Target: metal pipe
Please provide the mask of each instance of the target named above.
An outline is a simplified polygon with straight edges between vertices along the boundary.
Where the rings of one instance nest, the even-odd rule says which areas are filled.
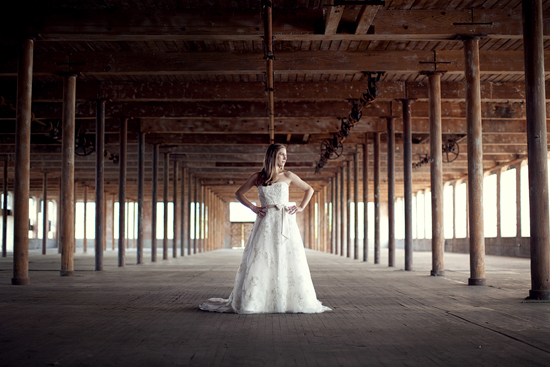
[[[157,223],[157,196],[158,174],[158,158],[159,148],[158,144],[154,144],[153,155],[153,163],[152,202],[152,219],[151,235],[152,233],[151,242],[151,261],[156,263],[157,259],[157,235],[156,231]]]
[[[432,215],[432,265],[431,276],[445,276],[443,257],[444,251],[443,220],[443,186],[442,181],[443,177],[442,164],[442,144],[441,121],[441,85],[440,80],[441,76],[441,72],[428,72],[429,90],[429,109],[430,131],[430,159]]]
[[[105,100],[97,100],[96,125],[96,174],[95,197],[95,225],[95,271],[103,271],[104,232],[104,156],[105,115]]]
[[[12,285],[27,285],[31,283],[28,272],[28,255],[29,207],[30,163],[31,123],[32,81],[34,40],[27,39],[22,42],[19,52],[18,63],[17,92],[16,123],[15,148],[14,211],[14,238],[13,261],[13,272]]]
[[[126,191],[127,165],[127,134],[128,118],[121,119],[120,134],[119,138],[120,140],[119,174],[119,228],[118,251],[118,267],[125,267],[126,241],[127,241],[126,236]]]
[[[545,85],[543,23],[543,13],[541,0],[522,0],[523,14],[523,31],[525,67],[527,136],[528,144],[530,222],[531,286],[528,298],[546,300],[550,299],[550,255],[548,189],[547,139]]]
[[[374,193],[375,215],[375,227],[374,260],[375,265],[380,263],[380,241],[381,237],[380,222],[381,217],[380,214],[380,132],[375,132],[374,135]]]
[[[138,135],[138,179],[137,186],[138,194],[137,192],[138,202],[138,216],[137,251],[137,264],[143,264],[144,261],[143,257],[144,239],[144,171],[145,149],[145,132],[140,131]]]
[[[75,113],[76,91],[76,75],[68,75],[64,77],[64,92],[62,125],[62,176],[61,191],[62,195],[61,202],[61,220],[63,224],[61,235],[61,243],[62,251],[60,276],[74,276],[75,226],[75,207],[74,168],[75,160],[74,156],[75,138]]]
[[[43,230],[42,243],[42,254],[46,255],[47,242],[48,234],[48,230],[47,201],[47,172],[43,172],[43,198],[42,196],[43,204],[43,209],[42,211],[43,215],[42,226]]]
[[[395,130],[394,117],[390,116],[386,117],[387,123],[387,165],[388,187],[388,267],[395,267]]]

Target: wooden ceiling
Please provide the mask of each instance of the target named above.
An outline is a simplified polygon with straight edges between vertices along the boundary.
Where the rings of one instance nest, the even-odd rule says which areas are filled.
[[[31,0],[11,3],[0,14],[0,94],[6,102],[0,108],[0,154],[14,158],[15,113],[9,105],[15,105],[18,40],[27,35],[35,38],[32,110],[37,121],[32,123],[31,193],[41,196],[43,172],[48,172],[50,192],[56,197],[61,166],[61,145],[50,129],[60,123],[62,107],[62,72],[77,73],[77,131],[94,140],[96,99],[107,98],[106,149],[117,155],[120,118],[129,117],[128,197],[135,200],[137,191],[137,133],[147,131],[146,193],[150,194],[152,143],[161,144],[160,152],[169,151],[171,159],[177,159],[224,200],[232,200],[235,191],[251,173],[261,168],[263,153],[269,142],[262,2],[258,0],[210,1],[187,0]],[[521,0],[424,0],[386,1],[383,6],[354,2],[275,0],[273,4],[275,141],[288,144],[288,167],[319,190],[357,150],[362,161],[362,144],[374,131],[386,132],[386,116],[397,116],[396,192],[399,197],[403,190],[400,98],[416,98],[412,106],[413,130],[413,162],[419,162],[429,151],[428,98],[425,71],[442,70],[442,139],[456,141],[461,151],[456,161],[443,164],[444,181],[455,180],[467,174],[464,67],[463,46],[457,35],[479,35],[482,101],[484,164],[485,170],[526,156],[525,105]],[[367,89],[367,72],[383,71],[375,102],[363,110],[363,116],[344,143],[344,153],[315,174],[321,142],[340,130],[340,118],[348,116],[352,100],[358,99]],[[93,196],[95,154],[77,158],[75,176],[80,200],[86,184],[91,200]],[[112,194],[118,191],[118,165],[106,161],[106,190]],[[413,170],[414,191],[429,187],[429,164]],[[386,176],[386,144],[382,134],[382,181]],[[545,51],[550,47],[550,30],[545,22]],[[550,1],[543,1],[543,9],[549,9]],[[370,181],[372,201],[372,161]],[[301,194],[293,191],[293,199]],[[162,161],[159,176],[162,181]]]

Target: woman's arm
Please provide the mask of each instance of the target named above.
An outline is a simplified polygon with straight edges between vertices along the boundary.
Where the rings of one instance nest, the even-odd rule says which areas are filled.
[[[314,191],[312,187],[295,174],[287,170],[286,175],[290,179],[292,184],[296,185],[298,188],[304,191],[304,196],[301,203],[297,206],[293,206],[289,208],[289,214],[294,214],[297,212],[302,212],[308,204],[310,200],[314,193]]]
[[[266,211],[264,207],[258,207],[248,200],[245,195],[254,186],[257,181],[259,173],[255,173],[236,191],[235,196],[238,201],[250,209],[255,213],[262,219],[265,215]]]

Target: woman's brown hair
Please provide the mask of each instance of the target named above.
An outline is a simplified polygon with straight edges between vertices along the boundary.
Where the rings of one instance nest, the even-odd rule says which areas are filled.
[[[271,144],[268,148],[265,155],[262,169],[258,177],[257,186],[261,185],[266,186],[273,184],[277,176],[277,167],[276,165],[278,152],[282,149],[286,149],[285,145],[279,144]]]

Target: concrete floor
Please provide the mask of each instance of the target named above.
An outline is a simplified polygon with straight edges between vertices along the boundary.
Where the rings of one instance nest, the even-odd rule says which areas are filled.
[[[348,366],[550,366],[550,303],[522,303],[530,287],[529,260],[504,257],[486,257],[487,287],[466,286],[469,264],[468,255],[445,253],[446,277],[430,277],[431,253],[414,253],[414,272],[402,271],[403,251],[397,250],[397,268],[388,268],[385,248],[381,266],[308,250],[307,255],[319,299],[335,311],[322,314],[277,314],[255,315],[216,314],[199,311],[197,305],[205,299],[229,295],[243,250],[223,250],[139,266],[135,265],[135,250],[129,250],[127,268],[117,268],[117,252],[105,252],[105,272],[93,272],[94,254],[75,254],[76,277],[66,278],[59,277],[60,259],[59,254],[43,255],[33,252],[30,256],[31,286],[11,286],[12,258],[0,258],[0,366]]]

